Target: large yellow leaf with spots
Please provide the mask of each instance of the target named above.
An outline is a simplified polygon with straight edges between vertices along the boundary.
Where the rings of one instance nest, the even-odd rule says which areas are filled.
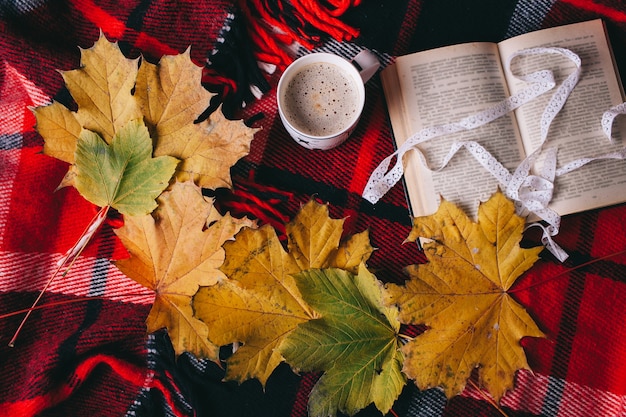
[[[542,248],[523,249],[519,246],[525,221],[514,213],[514,205],[500,191],[479,207],[478,222],[472,222],[458,207],[444,200],[435,215],[416,218],[408,240],[413,241],[420,237],[431,240],[423,246],[429,263],[407,267],[410,279],[403,285],[389,284],[387,288],[386,303],[399,306],[401,322],[408,324],[424,324],[428,330],[402,347],[405,358],[403,371],[422,389],[441,386],[449,398],[462,392],[474,368],[479,367],[479,382],[498,401],[513,385],[516,370],[529,368],[520,340],[525,336],[540,337],[544,335],[524,308],[507,292],[518,277],[535,263]]]

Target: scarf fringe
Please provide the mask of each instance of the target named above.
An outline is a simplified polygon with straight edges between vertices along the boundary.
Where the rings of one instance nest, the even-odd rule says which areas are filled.
[[[286,239],[286,233],[285,226],[290,221],[290,217],[286,214],[280,211],[280,206],[285,207],[294,197],[293,193],[287,192],[276,188],[255,183],[253,177],[252,171],[249,179],[239,179],[233,183],[233,189],[219,189],[215,190],[203,189],[203,195],[210,197],[215,197],[214,204],[220,213],[224,214],[228,211],[232,216],[240,218],[245,216],[258,221],[259,225],[268,224],[272,226],[281,240]]]
[[[360,0],[331,0],[324,2],[313,0],[238,0],[238,4],[249,22],[253,40],[258,50],[257,57],[261,60],[275,65],[283,70],[293,59],[285,49],[295,43],[301,45],[309,50],[314,48],[325,36],[329,36],[338,41],[349,41],[359,36],[359,31],[338,19],[349,9],[360,4]]]
[[[214,49],[210,52],[203,70],[202,83],[206,89],[218,95],[212,101],[210,106],[200,119],[213,112],[221,105],[222,111],[227,118],[234,118],[237,111],[269,91],[270,86],[258,65],[257,59],[254,54],[255,47],[251,40],[246,27],[248,23],[245,17],[237,7],[233,6],[228,13],[218,38],[215,42]]]

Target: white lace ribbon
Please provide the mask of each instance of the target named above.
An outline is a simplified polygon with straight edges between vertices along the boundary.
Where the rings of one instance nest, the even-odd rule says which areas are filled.
[[[522,55],[558,54],[570,59],[575,65],[574,71],[565,79],[552,96],[543,112],[540,122],[541,142],[538,148],[529,155],[512,174],[493,157],[486,149],[476,142],[468,141],[454,143],[441,166],[435,170],[429,167],[425,157],[416,145],[440,136],[465,130],[470,130],[486,124],[512,111],[555,87],[554,74],[548,70],[541,70],[527,75],[515,76],[528,84],[524,89],[485,111],[469,116],[455,123],[425,128],[413,135],[392,154],[385,158],[372,173],[363,192],[363,198],[374,204],[398,182],[403,174],[403,157],[409,151],[417,152],[422,165],[432,171],[442,170],[460,149],[465,148],[498,180],[508,197],[515,201],[519,214],[531,212],[546,222],[547,227],[540,223],[533,223],[527,227],[537,226],[543,229],[542,243],[560,260],[564,261],[568,256],[551,238],[558,233],[560,225],[560,215],[547,207],[553,196],[555,178],[597,159],[624,159],[626,151],[617,152],[594,158],[585,158],[575,161],[560,169],[556,170],[556,149],[546,150],[543,170],[540,176],[530,174],[530,170],[538,156],[542,153],[551,123],[561,109],[580,78],[581,68],[580,58],[569,49],[549,47],[524,49],[517,52],[509,57],[506,64],[509,69],[513,59]],[[618,114],[626,114],[626,102],[613,108],[604,114],[602,124],[605,133],[610,139],[613,120]],[[395,165],[389,168],[395,157]]]

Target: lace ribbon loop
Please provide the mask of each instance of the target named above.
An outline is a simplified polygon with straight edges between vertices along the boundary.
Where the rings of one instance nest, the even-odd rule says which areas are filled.
[[[411,136],[393,153],[384,159],[372,173],[362,194],[363,198],[373,203],[378,202],[400,179],[404,172],[404,155],[411,150],[416,150],[419,144],[437,137],[465,130],[475,129],[501,117],[550,90],[556,85],[553,73],[548,70],[539,70],[528,75],[516,77],[530,84],[518,93],[502,101],[495,106],[454,123],[424,128]],[[511,56],[507,62],[508,66],[515,57],[522,55],[545,53],[561,53],[565,50],[577,58],[575,54],[561,48],[534,48],[532,49],[519,51]],[[544,121],[542,117],[542,126],[547,122],[548,127],[554,116]],[[429,169],[424,157],[420,155],[420,160]],[[394,158],[397,160],[391,170],[389,167]],[[558,100],[559,97],[553,97],[552,101]],[[545,130],[547,135],[547,127],[541,130]],[[560,106],[564,105],[564,99]]]

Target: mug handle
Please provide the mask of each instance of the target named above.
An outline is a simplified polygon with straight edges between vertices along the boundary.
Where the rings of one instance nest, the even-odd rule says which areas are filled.
[[[368,50],[363,50],[354,57],[351,62],[358,70],[364,83],[366,83],[376,72],[380,66],[380,62],[374,54]]]

